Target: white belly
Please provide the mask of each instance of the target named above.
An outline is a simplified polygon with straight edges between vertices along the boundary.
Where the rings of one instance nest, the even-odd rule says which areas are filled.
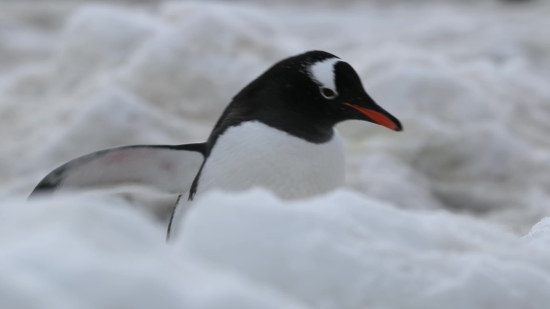
[[[257,121],[253,121],[229,128],[217,141],[201,172],[197,189],[197,197],[211,189],[220,189],[228,191],[242,191],[257,187],[266,188],[282,198],[289,199],[304,198],[324,193],[343,185],[345,179],[344,154],[342,143],[337,130],[331,140],[322,144],[314,144],[288,134]]]
[[[229,128],[217,141],[203,167],[199,180],[195,198],[198,198],[208,190],[217,189],[236,192],[247,190],[256,187],[262,187],[271,191],[278,196],[285,199],[293,199],[306,198],[327,192],[343,185],[345,179],[344,154],[342,142],[336,129],[332,139],[326,143],[318,144],[310,143],[281,131],[270,127],[259,122],[247,122],[238,126]],[[184,196],[177,205],[173,218],[170,235],[178,235],[183,225],[185,215],[191,204]]]

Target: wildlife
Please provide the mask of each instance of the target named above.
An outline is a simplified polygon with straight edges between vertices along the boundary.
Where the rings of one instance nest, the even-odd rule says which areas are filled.
[[[347,120],[361,120],[377,124],[395,131],[402,131],[402,126],[397,119],[378,105],[366,92],[358,75],[351,65],[332,54],[322,51],[310,51],[283,60],[275,64],[235,95],[218,120],[206,142],[180,145],[132,145],[103,150],[79,157],[58,167],[42,179],[31,194],[33,196],[58,190],[87,188],[135,183],[154,187],[162,191],[179,195],[168,230],[169,235],[173,225],[180,224],[186,211],[194,199],[213,189],[237,192],[256,187],[266,188],[282,199],[299,199],[323,194],[343,185],[345,178],[345,158],[341,138],[334,125]]]

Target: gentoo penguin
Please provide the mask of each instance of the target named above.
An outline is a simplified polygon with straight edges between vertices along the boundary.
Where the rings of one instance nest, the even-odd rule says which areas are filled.
[[[126,146],[104,150],[79,157],[59,167],[45,177],[30,195],[65,188],[81,188],[99,185],[118,185],[126,183],[138,183],[156,187],[167,192],[180,194],[170,224],[180,221],[189,204],[196,196],[214,188],[230,191],[241,191],[257,186],[265,188],[285,199],[304,198],[324,193],[343,185],[345,168],[343,146],[335,125],[346,120],[363,120],[375,123],[399,132],[403,128],[398,120],[375,103],[364,89],[358,75],[350,65],[334,55],[321,51],[311,51],[279,61],[239,92],[227,107],[215,125],[207,141],[203,143],[171,146],[167,145],[144,145]]]

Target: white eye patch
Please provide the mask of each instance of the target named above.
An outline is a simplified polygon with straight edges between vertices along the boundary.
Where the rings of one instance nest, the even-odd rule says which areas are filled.
[[[336,94],[338,93],[336,89],[335,82],[335,76],[334,67],[336,63],[342,61],[337,58],[330,58],[322,61],[316,62],[311,65],[308,70],[311,78],[319,84],[321,88],[326,88],[332,90]]]

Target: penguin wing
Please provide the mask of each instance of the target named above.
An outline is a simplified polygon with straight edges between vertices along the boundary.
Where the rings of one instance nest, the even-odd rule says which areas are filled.
[[[169,193],[182,193],[188,191],[204,160],[206,143],[173,146],[165,145],[142,145],[126,146],[108,149],[88,154],[70,161],[59,167],[42,179],[32,192],[31,196],[42,193],[50,192],[63,188],[89,188],[110,185],[137,184],[148,185]]]

